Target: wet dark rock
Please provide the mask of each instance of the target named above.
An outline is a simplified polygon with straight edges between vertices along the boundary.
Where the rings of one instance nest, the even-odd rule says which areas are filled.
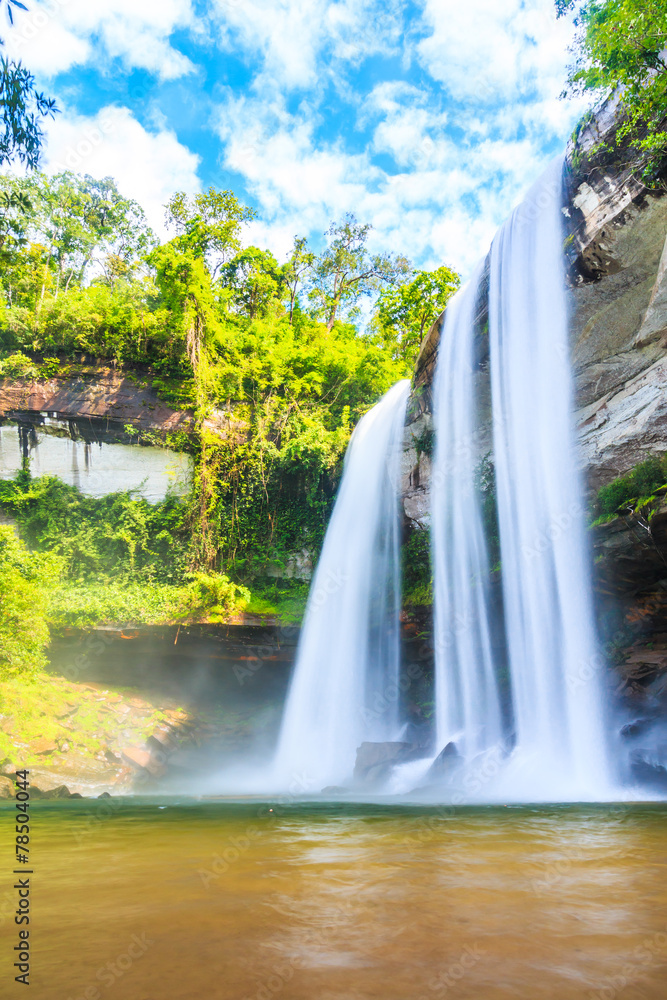
[[[634,720],[634,721],[623,726],[620,731],[620,735],[626,738],[633,738],[640,735],[650,729],[654,724],[655,720],[644,718]]]
[[[419,745],[405,742],[363,742],[357,750],[354,772],[354,779],[356,783],[366,785],[378,785],[387,779],[396,766],[425,756],[425,748]]]
[[[61,785],[51,789],[42,792],[42,798],[47,799],[60,799],[71,798],[73,794],[70,791],[66,785]]]
[[[439,781],[449,776],[452,770],[462,759],[458,751],[455,743],[449,742],[438,755],[433,762],[426,776],[428,782]]]
[[[64,784],[49,788],[42,788],[31,782],[30,791],[31,798],[49,800],[54,800],[74,798],[84,797],[78,793],[70,792],[69,788]]]
[[[630,759],[631,772],[635,780],[657,791],[663,792],[667,791],[667,745],[663,745],[656,751],[644,749],[638,749],[632,752]]]

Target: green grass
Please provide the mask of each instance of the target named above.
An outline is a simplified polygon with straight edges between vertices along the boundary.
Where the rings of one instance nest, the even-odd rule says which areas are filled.
[[[0,715],[2,719],[0,731],[0,760],[6,759],[26,765],[47,765],[56,763],[64,745],[94,756],[117,739],[119,724],[117,715],[109,711],[109,703],[121,702],[122,696],[115,690],[111,692],[92,691],[61,678],[40,671],[33,675],[0,680]],[[125,723],[129,730],[127,737],[129,743],[142,743],[167,717],[160,709],[148,706],[135,718],[129,717]],[[54,755],[38,756],[29,749],[32,743],[44,740],[53,742],[58,749]]]
[[[299,624],[304,616],[310,585],[309,581],[293,580],[263,580],[254,585],[249,601],[244,610],[250,614],[272,616],[287,624]]]

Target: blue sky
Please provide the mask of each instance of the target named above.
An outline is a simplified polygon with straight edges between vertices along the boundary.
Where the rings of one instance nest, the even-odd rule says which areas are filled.
[[[154,227],[163,233],[163,204],[176,189],[192,192],[211,186],[231,189],[260,216],[246,231],[246,240],[285,256],[295,235],[306,235],[319,247],[329,222],[350,212],[373,225],[373,246],[406,254],[417,266],[434,267],[444,262],[466,274],[487,247],[497,226],[551,158],[562,150],[582,106],[560,100],[572,35],[570,23],[556,20],[551,0],[229,0],[29,0],[30,12],[18,16],[15,28],[3,30],[8,55],[24,60],[63,111],[49,127],[44,168],[49,172],[67,168],[97,176],[114,175],[122,192],[140,201]]]

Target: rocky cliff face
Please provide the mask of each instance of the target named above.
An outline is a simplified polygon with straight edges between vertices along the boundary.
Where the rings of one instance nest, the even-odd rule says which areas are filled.
[[[149,431],[162,435],[175,432],[194,433],[194,417],[191,410],[176,408],[165,403],[151,386],[150,380],[137,370],[125,370],[100,363],[80,364],[76,372],[42,379],[0,379],[0,418],[31,424],[40,423],[40,418],[49,417],[64,421],[74,421],[83,427],[87,422],[99,429],[105,427],[112,438],[122,438],[125,426],[130,425],[135,433]],[[247,423],[239,414],[230,410],[214,410],[204,422],[206,430],[225,438],[244,439],[247,432]]]
[[[667,199],[662,192],[648,191],[633,173],[633,163],[620,170],[599,161],[590,150],[595,143],[608,137],[616,125],[612,107],[607,108],[585,128],[568,151],[570,169],[568,190],[570,235],[567,247],[569,262],[573,355],[581,461],[591,487],[595,489],[636,465],[650,454],[667,452]]]

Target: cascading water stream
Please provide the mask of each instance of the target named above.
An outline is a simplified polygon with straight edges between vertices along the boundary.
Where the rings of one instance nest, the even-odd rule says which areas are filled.
[[[489,564],[478,494],[474,480],[475,465],[479,457],[479,434],[475,388],[474,336],[480,284],[483,268],[480,264],[467,285],[450,301],[445,315],[435,378],[434,415],[437,436],[432,475],[432,527],[435,601],[436,740],[439,749],[454,741],[460,754],[468,759],[498,744],[503,735],[501,711],[491,646],[488,596]]]
[[[271,779],[274,786],[304,794],[350,780],[357,748],[362,741],[395,740],[399,733],[399,700],[400,528],[398,486],[406,406],[410,385],[407,379],[395,385],[356,427],[347,453],[342,481],[310,593],[294,673],[288,693]]]
[[[575,457],[562,232],[562,162],[553,164],[495,236],[490,259],[489,331],[493,432],[511,720],[504,723],[498,696],[499,665],[491,654],[487,555],[473,477],[477,460],[473,365],[475,306],[482,269],[448,306],[438,360],[435,410],[437,443],[433,485],[436,651],[436,724],[439,749],[452,739],[466,763],[493,747],[514,746],[510,758],[482,783],[481,798],[501,796],[516,801],[606,797],[610,787],[599,675],[602,662],[596,647],[584,525],[583,495]]]
[[[599,676],[601,663],[594,636],[592,597],[584,524],[583,492],[576,462],[572,414],[572,392],[563,253],[562,194],[562,164],[554,162],[497,234],[491,252],[489,313],[494,445],[506,628],[514,721],[515,759],[532,762],[528,769],[535,777],[518,797],[599,797],[608,791],[609,779]]]

